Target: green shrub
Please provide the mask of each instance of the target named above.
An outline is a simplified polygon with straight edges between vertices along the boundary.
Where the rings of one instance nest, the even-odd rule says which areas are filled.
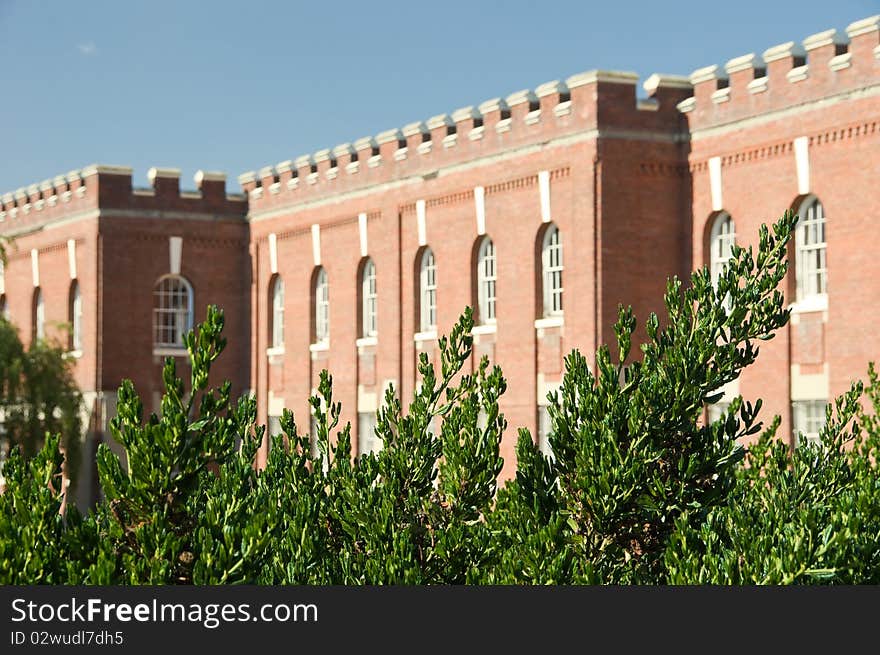
[[[705,406],[719,400],[719,390],[759,357],[759,344],[789,320],[779,287],[786,270],[785,254],[796,218],[788,213],[770,229],[761,229],[757,250],[739,248],[715,289],[704,269],[693,274],[689,285],[670,280],[665,298],[666,316],[647,318],[647,340],[633,353],[634,316],[622,308],[616,327],[616,348],[599,348],[593,368],[579,352],[568,355],[562,388],[550,396],[552,458],[541,454],[527,430],[519,430],[516,477],[497,490],[500,442],[507,426],[498,404],[507,385],[499,369],[482,360],[471,375],[461,373],[472,352],[470,309],[440,344],[441,364],[437,371],[422,354],[419,361],[420,385],[405,411],[393,388],[388,390],[376,424],[383,449],[352,458],[350,425],[340,426],[341,406],[333,399],[331,376],[322,372],[317,395],[309,400],[318,426],[314,435],[300,434],[291,412],[285,411],[263,470],[253,465],[266,428],[256,425],[255,399],[231,400],[229,383],[210,389],[207,374],[224,347],[222,311],[211,306],[206,321],[185,339],[193,369],[188,387],[177,377],[173,359],[165,363],[161,416],[144,417],[140,400],[130,381],[123,383],[111,431],[126,452],[127,467],[105,446],[98,453],[98,471],[105,499],[84,518],[72,508],[62,515],[58,485],[62,458],[55,437],[27,464],[15,454],[5,466],[8,489],[0,499],[0,583],[171,584],[511,584],[654,583],[697,584],[877,582],[880,553],[880,489],[877,470],[880,424],[859,406],[860,384],[837,401],[819,443],[792,451],[774,436],[778,418],[766,430],[758,417],[761,404],[736,399],[718,420],[704,424]],[[880,381],[871,367],[869,397],[880,410]],[[747,451],[742,442],[761,433]]]

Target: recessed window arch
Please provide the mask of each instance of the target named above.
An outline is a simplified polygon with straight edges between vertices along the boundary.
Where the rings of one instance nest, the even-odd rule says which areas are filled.
[[[561,234],[556,224],[550,223],[544,231],[541,240],[541,259],[542,281],[543,317],[563,316],[563,248]]]
[[[279,275],[275,274],[270,281],[271,318],[269,328],[270,333],[269,338],[270,347],[275,348],[282,348],[284,345],[284,314],[285,294],[284,283],[282,279]]]
[[[193,289],[188,280],[181,275],[169,274],[159,278],[154,288],[153,309],[153,340],[155,348],[169,348],[180,349],[185,347],[184,336],[193,326]]]
[[[80,286],[77,280],[73,280],[70,285],[68,310],[70,327],[69,350],[74,351],[81,351],[83,343],[83,304]]]
[[[733,248],[736,239],[735,224],[729,213],[721,212],[713,219],[709,242],[709,265],[712,284],[717,288],[718,280],[724,273],[733,255]]]
[[[800,301],[815,297],[823,296],[827,293],[826,234],[826,217],[823,205],[816,196],[810,196],[802,203],[798,213],[800,218],[796,227],[796,284],[797,300]]]
[[[419,322],[420,332],[430,332],[436,330],[437,322],[437,270],[435,256],[430,247],[424,247],[419,256],[419,267],[418,284]]]
[[[10,319],[10,315],[7,298],[5,294],[0,294],[0,316],[7,321],[11,320]]]
[[[376,267],[372,259],[368,257],[363,261],[361,269],[360,284],[361,327],[360,329],[361,337],[375,337],[378,333],[378,305]]]
[[[318,267],[313,276],[313,325],[314,343],[328,343],[330,335],[330,311],[329,288],[328,277],[326,271],[323,267]]]
[[[490,237],[484,236],[479,243],[477,253],[476,268],[478,319],[480,324],[493,324],[496,319],[496,285],[497,279],[496,252],[494,243]]]
[[[45,338],[45,309],[43,296],[40,286],[34,289],[33,299],[32,322],[32,340],[37,341]]]

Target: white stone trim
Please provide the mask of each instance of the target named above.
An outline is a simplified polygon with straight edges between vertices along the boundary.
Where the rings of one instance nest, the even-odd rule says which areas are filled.
[[[202,183],[206,181],[211,182],[221,182],[225,183],[227,178],[227,173],[220,171],[206,171],[199,169],[194,176],[194,181],[197,187],[201,187]]]
[[[538,109],[528,112],[524,118],[524,122],[528,125],[532,125],[538,123],[541,117],[541,110],[539,107]]]
[[[317,151],[313,154],[313,161],[316,163],[321,163],[329,160],[330,156],[330,150],[325,148]]]
[[[39,254],[37,249],[32,249],[31,252],[32,279],[33,287],[36,288],[40,286]]]
[[[347,155],[349,156],[355,152],[353,148],[350,143],[344,143],[336,146],[332,149],[332,153],[334,157],[339,158]]]
[[[803,40],[804,49],[808,52],[815,49],[829,45],[836,44],[843,44],[847,43],[846,36],[838,33],[837,30],[832,28],[809,36]]]
[[[451,120],[447,114],[440,114],[430,118],[425,122],[430,131],[444,126],[448,127],[454,125],[454,124]]]
[[[367,221],[367,215],[364,211],[358,214],[359,240],[361,257],[366,257],[368,253],[368,244]]]
[[[239,175],[237,178],[239,185],[243,186],[250,183],[256,182],[256,173],[253,171],[249,171]]]
[[[185,347],[154,347],[152,351],[153,356],[169,357],[188,357],[188,352]]]
[[[34,208],[38,211],[42,211],[45,205],[45,201],[42,199],[38,199],[34,204]]]
[[[765,62],[762,59],[762,58],[754,53],[750,53],[745,55],[740,56],[730,59],[724,66],[725,71],[728,75],[746,70],[757,68],[763,68]]]
[[[328,169],[325,173],[325,177],[329,180],[333,180],[337,178],[339,169],[337,165]]]
[[[711,99],[713,103],[718,104],[724,103],[729,101],[730,97],[730,87],[726,87],[721,89],[718,89],[711,94]]]
[[[510,131],[512,122],[512,118],[507,118],[498,121],[495,126],[496,133],[501,134]]]
[[[320,228],[319,224],[311,224],[311,230],[312,250],[314,266],[321,266],[321,249]]]
[[[286,185],[288,190],[295,190],[299,185],[299,176],[293,176],[287,180],[287,184]]]
[[[268,358],[272,358],[281,356],[285,354],[285,346],[281,345],[282,346],[270,347],[266,348],[266,355]]]
[[[285,407],[284,396],[276,396],[270,388],[268,396],[267,416],[275,416],[279,417],[283,415],[283,411]],[[267,439],[270,435],[266,435]]]
[[[490,112],[505,110],[509,108],[504,99],[499,97],[487,100],[481,103],[478,107],[479,112],[484,115]]]
[[[396,161],[402,161],[408,158],[408,147],[403,147],[398,149],[394,152],[393,159]]]
[[[279,194],[281,190],[281,186],[280,182],[274,182],[269,186],[269,190],[270,194],[274,195],[278,195]]]
[[[691,90],[693,86],[687,76],[654,73],[647,78],[643,83],[643,88],[648,95],[653,95],[658,88],[683,89]]]
[[[179,275],[181,271],[182,248],[183,244],[183,238],[179,236],[169,236],[169,272],[173,275]]]
[[[179,179],[182,171],[178,168],[167,168],[151,167],[147,172],[147,178],[150,183],[154,185],[156,178],[164,178]]]
[[[67,242],[68,264],[69,270],[69,276],[71,280],[77,280],[76,242],[74,239],[68,239]]]
[[[86,194],[87,190],[87,186],[82,186],[78,188],[77,188],[75,192],[75,196],[78,198],[83,198]]]
[[[684,113],[690,112],[694,109],[696,105],[696,101],[695,97],[690,97],[676,104],[676,106],[679,112]]]
[[[850,51],[842,54],[837,55],[829,60],[829,66],[832,71],[838,71],[851,67],[852,54]]]
[[[880,30],[880,14],[855,21],[849,24],[845,30],[847,35],[851,39],[861,35]]]
[[[534,92],[529,89],[525,89],[518,91],[511,94],[506,97],[506,102],[509,107],[513,107],[521,104],[538,101],[538,99]]]
[[[358,393],[357,400],[357,409],[358,413],[367,412],[375,412],[379,409],[378,394],[375,392],[365,392],[364,385],[359,384],[357,389]]]
[[[365,347],[376,346],[378,343],[378,337],[376,336],[357,338],[355,344],[358,349]]]
[[[772,47],[764,51],[762,57],[765,63],[769,64],[771,62],[786,58],[801,57],[805,56],[806,52],[801,45],[793,41],[789,41]]]
[[[572,105],[571,101],[566,101],[557,104],[553,109],[554,115],[558,118],[571,114],[572,109]]]
[[[359,138],[354,143],[354,147],[356,151],[360,151],[368,149],[372,150],[373,147],[377,146],[375,139],[371,136]]]
[[[424,199],[418,199],[416,202],[417,229],[419,246],[424,246],[427,244],[426,231],[426,203]]]
[[[767,75],[762,77],[753,79],[747,85],[747,90],[752,94],[756,94],[764,92],[768,89],[768,79]]]
[[[558,80],[551,80],[553,81],[546,82],[538,86],[535,90],[535,95],[540,98],[556,94],[562,94],[568,92],[568,87],[562,82]]]
[[[637,110],[644,111],[659,111],[659,103],[658,99],[651,97],[648,98],[638,98],[636,102],[636,106]]]
[[[805,65],[793,68],[786,73],[787,80],[791,83],[796,83],[807,79],[809,74],[808,73],[808,65]]]
[[[721,70],[719,66],[715,65],[711,65],[694,70],[689,77],[690,84],[695,85],[714,80],[726,79],[725,75],[720,72]]]
[[[463,121],[481,118],[483,116],[472,106],[466,106],[453,111],[451,115],[452,119],[455,123],[463,122]]]
[[[800,373],[800,365],[795,363],[791,365],[791,401],[808,400],[817,400],[828,399],[830,386],[829,381],[829,366],[826,361],[823,365],[823,372],[814,374],[804,374]]]
[[[547,223],[551,221],[551,213],[550,176],[550,172],[546,170],[538,172],[538,179],[540,202],[540,210],[542,223]]]
[[[433,141],[429,140],[430,141],[424,141],[418,145],[417,150],[418,154],[424,155],[430,153],[433,147]]]
[[[873,50],[874,55],[876,59],[880,60],[880,44],[878,44]]]
[[[426,134],[428,131],[423,121],[416,121],[403,126],[401,129],[402,134],[407,137]]]
[[[802,300],[794,302],[789,305],[792,315],[804,313],[820,312],[827,312],[828,308],[828,298],[827,294],[814,294]]]
[[[493,334],[497,333],[497,323],[494,322],[485,324],[472,326],[471,335],[480,335]]]
[[[330,349],[329,341],[323,341],[319,342],[310,344],[309,348],[310,352],[314,353],[318,352],[327,351]]]
[[[359,171],[360,165],[360,161],[349,162],[346,166],[346,173],[351,175],[355,174]]]
[[[534,326],[536,330],[548,328],[564,327],[564,316],[560,315],[558,316],[552,316],[534,320]]]
[[[309,168],[315,163],[311,155],[302,155],[298,157],[294,160],[294,164],[297,170],[305,168]]]
[[[473,128],[468,132],[468,138],[470,141],[474,141],[482,139],[485,131],[485,127],[481,125],[481,126]]]
[[[415,333],[413,338],[414,342],[422,342],[434,340],[437,340],[438,336],[436,329],[431,331],[421,332]]]
[[[269,262],[270,272],[273,275],[278,273],[277,243],[277,234],[273,232],[268,235]]]
[[[69,175],[73,176],[75,175],[82,178],[88,177],[97,174],[131,175],[133,171],[132,167],[124,166],[103,165],[97,164],[93,164],[83,168],[81,171],[72,171]]]
[[[381,163],[382,159],[382,154],[372,155],[367,161],[368,168],[374,168],[378,167]]]
[[[275,165],[275,172],[279,175],[296,170],[293,160],[288,159],[281,162]]]
[[[312,185],[316,184],[318,182],[319,174],[316,170],[316,172],[311,172],[306,176],[306,180],[307,184]]]
[[[458,134],[456,133],[446,135],[443,139],[442,142],[444,149],[448,149],[457,146]]]
[[[65,359],[78,359],[82,358],[83,353],[81,349],[77,349],[75,350],[71,350],[63,353],[62,357]]]
[[[712,211],[719,211],[723,209],[722,183],[721,156],[716,156],[709,159],[708,164],[710,183],[710,188],[712,207]]]
[[[638,73],[623,71],[599,70],[595,69],[570,76],[565,81],[566,86],[570,89],[585,85],[599,82],[606,83],[633,84],[634,86],[638,81],[639,77]]]
[[[810,172],[809,149],[809,137],[802,136],[794,139],[793,144],[797,174],[798,192],[801,196],[810,192]]]
[[[395,141],[398,141],[402,139],[402,132],[397,128],[387,130],[380,133],[375,137],[376,141],[379,145]]]
[[[485,218],[485,190],[483,186],[478,186],[474,188],[474,194],[476,218],[476,225],[477,235],[481,236],[486,233]]]

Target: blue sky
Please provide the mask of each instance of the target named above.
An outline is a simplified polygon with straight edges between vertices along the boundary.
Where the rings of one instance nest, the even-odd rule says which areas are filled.
[[[145,185],[149,166],[181,167],[183,188],[192,188],[196,169],[227,171],[233,191],[240,173],[355,139],[593,68],[635,71],[643,78],[654,72],[689,74],[692,70],[834,27],[841,31],[851,22],[880,12],[880,0],[673,2],[528,2],[521,0],[418,2],[290,1],[286,2],[88,1],[81,2],[0,0],[0,194],[93,163],[132,165],[136,185]]]

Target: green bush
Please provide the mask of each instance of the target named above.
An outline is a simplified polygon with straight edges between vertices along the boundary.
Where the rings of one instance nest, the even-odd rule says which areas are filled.
[[[507,426],[498,404],[507,385],[500,371],[482,360],[471,375],[461,373],[472,352],[470,309],[440,344],[441,364],[437,371],[424,354],[419,359],[420,384],[406,411],[390,388],[376,422],[383,449],[352,458],[350,426],[339,426],[340,404],[333,399],[331,376],[322,372],[318,394],[310,400],[317,426],[315,436],[300,434],[291,412],[284,413],[264,470],[253,465],[266,428],[257,425],[254,398],[231,400],[229,383],[210,389],[207,374],[224,347],[222,312],[212,306],[204,323],[186,337],[192,373],[187,392],[170,358],[165,364],[161,416],[146,417],[133,384],[123,383],[111,431],[127,454],[127,467],[104,445],[97,455],[104,500],[85,517],[71,508],[62,515],[58,484],[62,458],[55,438],[27,463],[16,453],[6,464],[7,490],[0,498],[0,583],[97,584],[513,584],[654,583],[697,584],[877,582],[880,553],[880,486],[877,468],[880,424],[859,406],[860,384],[837,401],[819,444],[790,450],[774,436],[778,418],[765,430],[758,418],[761,403],[736,400],[718,420],[704,425],[704,407],[720,399],[719,390],[757,359],[759,341],[768,339],[789,320],[779,288],[786,271],[785,253],[796,218],[787,213],[772,229],[762,228],[757,250],[739,248],[715,289],[705,269],[694,273],[688,286],[672,279],[665,294],[666,318],[648,317],[646,342],[633,354],[634,316],[621,309],[615,349],[599,348],[593,370],[581,353],[569,354],[562,388],[550,398],[552,458],[541,454],[528,431],[519,430],[516,477],[497,490],[500,442]],[[871,367],[869,397],[880,409],[880,381]]]

